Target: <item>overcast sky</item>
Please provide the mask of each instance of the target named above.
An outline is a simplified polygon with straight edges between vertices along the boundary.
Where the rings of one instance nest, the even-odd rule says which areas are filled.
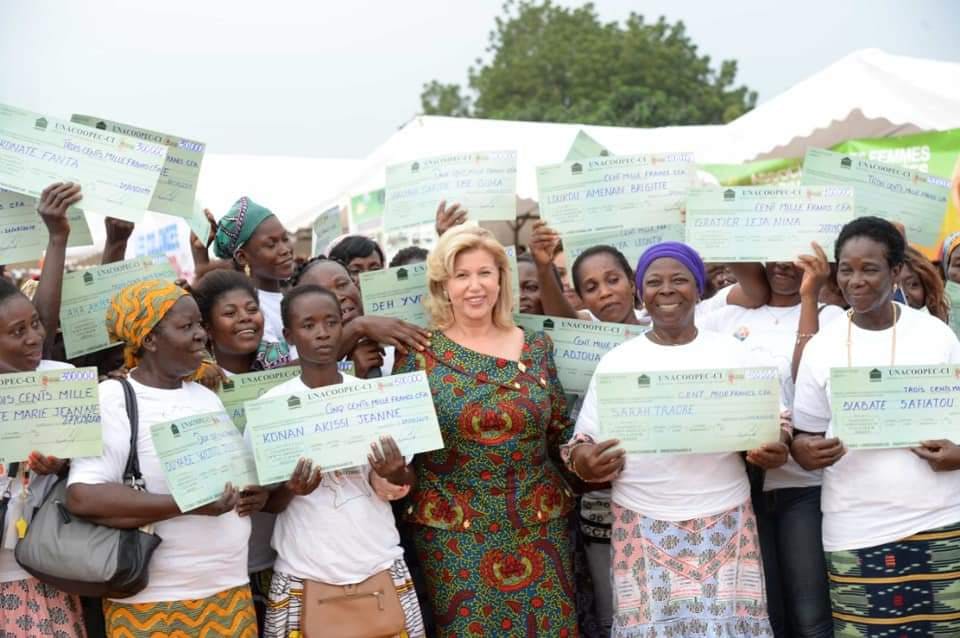
[[[495,18],[501,11],[500,1],[409,0],[398,2],[364,0],[328,1],[165,0],[150,3],[126,0],[0,0],[0,102],[66,117],[78,111],[207,142],[209,152],[363,158],[418,111],[422,84],[433,79],[464,83],[468,66],[483,53]],[[851,51],[874,46],[892,53],[960,62],[960,2],[952,0],[726,0],[597,0],[596,5],[604,20],[624,19],[632,9],[652,20],[662,14],[672,21],[682,18],[699,49],[716,60],[734,58],[740,62],[740,79],[766,100]]]

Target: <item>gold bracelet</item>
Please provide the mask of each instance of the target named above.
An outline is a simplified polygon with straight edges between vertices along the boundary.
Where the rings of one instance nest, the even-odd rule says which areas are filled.
[[[797,332],[797,337],[795,345],[800,345],[806,341],[814,337],[816,333],[803,333]]]
[[[585,483],[591,482],[582,476],[577,469],[575,463],[575,459],[573,453],[577,447],[575,445],[570,451],[570,459],[569,468],[576,478]],[[584,445],[588,441],[583,441],[579,443]]]

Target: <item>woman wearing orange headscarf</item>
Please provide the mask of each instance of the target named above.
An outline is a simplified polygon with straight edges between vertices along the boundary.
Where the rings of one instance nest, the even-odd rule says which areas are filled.
[[[129,599],[104,601],[107,635],[138,638],[159,635],[201,635],[226,631],[226,635],[250,638],[257,636],[256,619],[247,576],[247,545],[250,532],[249,514],[262,506],[266,492],[245,487],[242,492],[228,483],[218,501],[190,512],[181,512],[171,495],[151,435],[151,425],[189,416],[225,410],[217,394],[196,383],[183,380],[193,375],[204,359],[206,335],[195,299],[174,284],[154,279],[123,288],[111,301],[106,320],[111,340],[124,343],[124,357],[140,417],[136,445],[145,491],[137,491],[121,483],[130,447],[131,426],[125,407],[123,386],[119,380],[104,381],[99,387],[103,440],[103,456],[75,460],[70,470],[67,506],[73,513],[103,525],[131,529],[153,524],[162,541],[151,558],[149,583],[146,588]]]

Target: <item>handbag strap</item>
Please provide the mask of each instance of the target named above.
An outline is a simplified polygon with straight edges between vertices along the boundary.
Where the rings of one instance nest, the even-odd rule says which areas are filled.
[[[119,380],[123,388],[126,411],[130,425],[130,448],[123,476],[124,483],[136,489],[144,489],[145,487],[140,469],[137,447],[139,424],[138,408],[135,391],[129,381],[125,377]]]

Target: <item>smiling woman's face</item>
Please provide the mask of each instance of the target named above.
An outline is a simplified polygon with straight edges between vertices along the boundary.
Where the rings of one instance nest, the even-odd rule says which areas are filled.
[[[248,291],[241,289],[233,289],[219,296],[210,311],[210,320],[207,328],[209,336],[220,352],[231,354],[249,354],[257,350],[263,337],[264,317],[256,299],[251,296]]]
[[[694,276],[682,263],[673,258],[663,257],[652,262],[647,268],[642,278],[643,286],[642,295],[644,306],[651,317],[655,326],[679,328],[688,327],[694,323],[695,309],[699,299],[699,293]]]
[[[194,373],[200,366],[206,355],[205,343],[207,334],[203,326],[200,310],[194,298],[187,294],[178,299],[162,319],[143,341],[144,360],[151,356],[158,368],[173,376],[185,377]]]
[[[482,247],[459,252],[454,261],[453,272],[446,284],[446,289],[455,319],[459,321],[492,319],[493,311],[499,298],[500,286],[500,272],[493,254]]]
[[[882,243],[865,236],[855,236],[843,243],[838,259],[837,283],[845,300],[857,314],[864,314],[890,302],[893,292],[894,285],[899,279],[902,266],[890,267],[887,258],[887,247]]]
[[[323,260],[310,265],[309,269],[299,278],[298,285],[317,285],[331,291],[337,296],[342,312],[342,319],[345,324],[363,314],[360,291],[344,266],[337,262],[328,260]]]
[[[799,294],[803,273],[801,269],[789,262],[767,262],[765,265],[765,274],[772,292],[777,295],[783,297],[793,297]]]

